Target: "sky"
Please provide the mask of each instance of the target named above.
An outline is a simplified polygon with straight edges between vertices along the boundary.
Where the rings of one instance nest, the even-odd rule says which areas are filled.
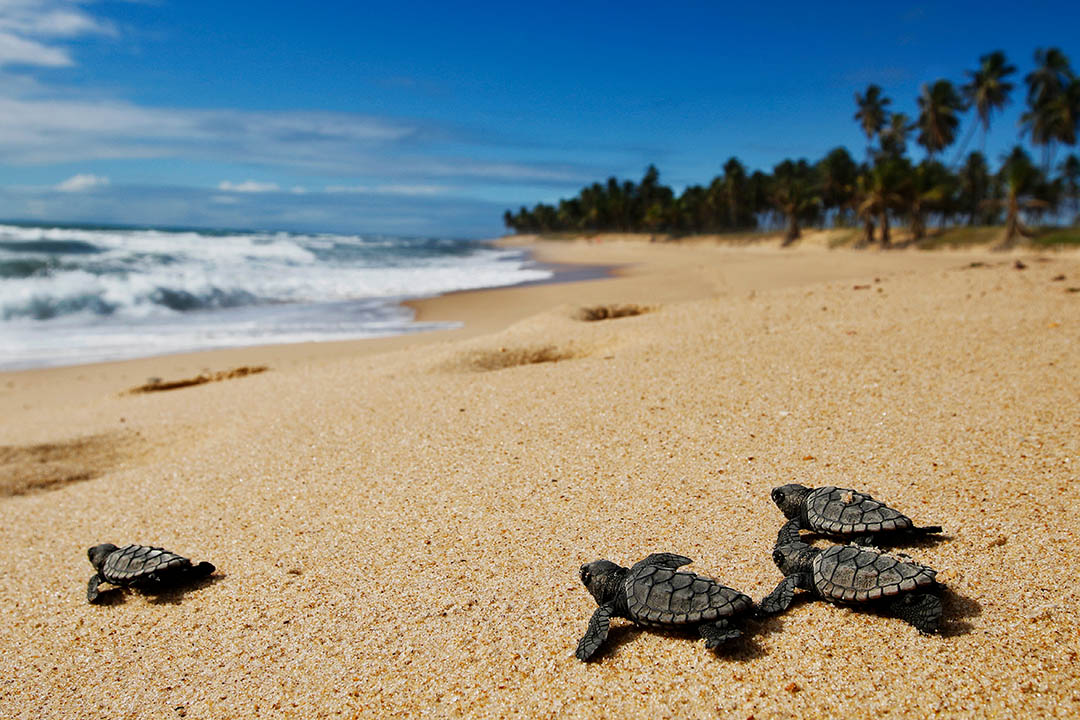
[[[1001,49],[1018,69],[1012,105],[994,120],[985,148],[993,161],[1019,140],[1017,120],[1024,107],[1023,76],[1032,69],[1035,48],[1060,47],[1080,70],[1080,3],[1050,2],[859,3],[575,2],[294,2],[271,0],[0,0],[0,218],[38,221],[477,237],[501,235],[503,210],[573,196],[585,185],[613,176],[637,180],[651,162],[674,189],[710,182],[730,156],[765,172],[787,157],[816,160],[840,144],[862,158],[867,143],[853,118],[855,93],[876,82],[893,101],[892,109],[916,117],[919,86],[943,77],[961,84],[983,54]]]

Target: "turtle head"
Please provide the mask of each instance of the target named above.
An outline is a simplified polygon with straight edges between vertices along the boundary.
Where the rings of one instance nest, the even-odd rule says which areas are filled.
[[[771,492],[771,498],[788,519],[793,519],[799,515],[804,500],[810,491],[810,488],[797,484],[793,483],[774,488]]]
[[[819,551],[806,543],[800,542],[795,542],[782,545],[777,545],[774,549],[772,556],[775,564],[785,576],[805,572],[809,568],[813,558]]]
[[[581,566],[579,573],[582,582],[599,605],[604,605],[615,601],[621,588],[621,581],[625,578],[626,569],[612,562],[600,559]]]
[[[88,557],[91,564],[96,570],[100,571],[106,559],[110,554],[119,548],[111,543],[104,543],[89,548],[88,553]]]

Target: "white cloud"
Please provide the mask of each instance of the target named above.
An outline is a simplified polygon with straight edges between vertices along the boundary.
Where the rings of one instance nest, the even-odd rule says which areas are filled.
[[[32,65],[48,67],[62,67],[75,64],[65,51],[56,48],[52,48],[35,41],[23,38],[4,32],[0,32],[0,66],[13,64]]]
[[[66,49],[57,45],[58,39],[70,39],[92,34],[116,35],[116,29],[110,24],[97,21],[78,6],[87,3],[83,0],[0,0],[0,67],[7,65],[28,65],[46,67],[59,67],[72,66],[74,62]]]
[[[55,186],[56,190],[64,192],[82,192],[96,188],[108,186],[110,182],[109,178],[92,174],[77,174]]]
[[[233,183],[229,181],[222,181],[218,186],[219,190],[231,192],[252,193],[277,192],[281,189],[277,183],[266,183],[250,180],[239,183]]]
[[[307,189],[302,186],[295,186],[291,188],[290,192],[295,195],[302,195],[307,193]]]

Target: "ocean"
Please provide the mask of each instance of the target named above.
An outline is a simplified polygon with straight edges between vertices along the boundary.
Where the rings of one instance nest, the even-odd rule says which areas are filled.
[[[527,252],[474,240],[366,235],[316,234],[0,224],[0,370],[76,364],[206,349],[264,344],[368,338],[455,326],[451,323],[416,323],[401,301],[461,290],[513,285],[551,278],[552,270],[533,262]]]

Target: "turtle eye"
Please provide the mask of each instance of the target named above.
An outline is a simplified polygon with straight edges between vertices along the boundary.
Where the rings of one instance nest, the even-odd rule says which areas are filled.
[[[774,502],[779,502],[783,500],[784,494],[782,490],[778,488],[772,490],[771,495]]]
[[[580,571],[580,576],[582,583],[588,586],[590,582],[591,578],[591,574],[587,568],[582,567]]]
[[[775,549],[772,555],[774,563],[778,566],[782,566],[784,559],[784,555],[782,551],[778,549]]]

